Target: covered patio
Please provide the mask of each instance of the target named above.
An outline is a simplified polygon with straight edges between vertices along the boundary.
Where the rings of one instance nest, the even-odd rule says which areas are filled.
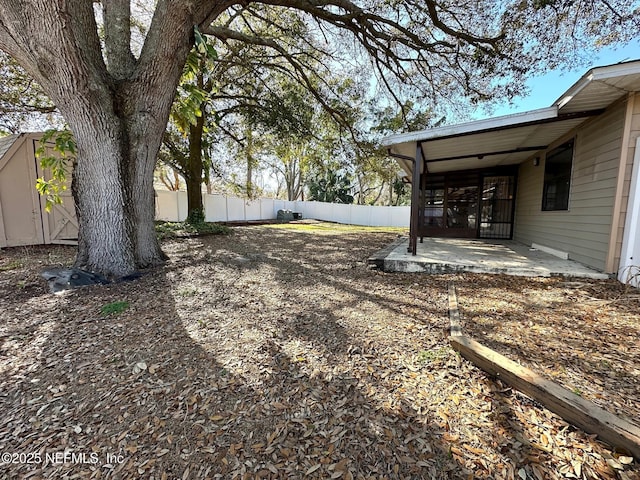
[[[511,240],[514,236],[518,176],[520,164],[531,158],[534,165],[538,166],[543,152],[586,120],[602,113],[604,109],[598,108],[561,112],[558,105],[533,111],[388,137],[382,142],[389,147],[389,156],[394,157],[406,174],[403,181],[412,185],[409,251],[417,256],[418,240],[430,237],[446,237]]]
[[[382,143],[401,168],[402,181],[411,185],[411,204],[408,241],[375,263],[390,271],[483,271],[543,275],[576,275],[591,276],[600,272],[622,279],[637,267],[638,205],[636,193],[640,185],[640,59],[591,69],[549,107],[515,114],[397,134],[384,138]]]
[[[597,279],[606,279],[610,276],[571,260],[561,258],[512,240],[444,238],[438,237],[428,237],[422,242],[418,242],[415,255],[408,251],[409,238],[402,238],[369,258],[369,264],[386,272],[409,272],[439,274],[467,272],[497,274],[505,274],[518,276],[541,277],[560,276]]]

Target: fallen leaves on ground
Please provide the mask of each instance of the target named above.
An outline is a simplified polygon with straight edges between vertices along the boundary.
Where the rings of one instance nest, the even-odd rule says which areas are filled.
[[[581,279],[523,279],[515,277],[487,276],[465,277],[459,288],[460,311],[463,315],[465,332],[497,351],[561,384],[566,388],[613,413],[630,420],[640,421],[640,292],[614,280],[594,282]]]
[[[531,400],[491,379],[448,347],[447,282],[455,277],[466,329],[482,309],[500,308],[490,316],[505,318],[520,304],[499,297],[499,287],[518,295],[505,276],[489,295],[488,277],[380,273],[367,268],[366,259],[393,239],[396,234],[336,228],[335,233],[254,226],[234,228],[233,236],[189,238],[163,244],[172,260],[133,282],[81,289],[54,297],[37,274],[48,265],[70,263],[74,250],[63,247],[0,250],[0,453],[32,455],[1,460],[0,474],[8,478],[143,478],[163,479],[248,478],[420,479],[479,478],[528,480],[571,478],[640,479],[638,467],[634,460],[572,427]],[[540,289],[556,294],[550,315],[571,315],[583,302],[572,302],[560,280],[517,280],[522,291]],[[614,365],[623,360],[638,366],[631,343],[608,360]],[[638,327],[637,315],[631,307],[618,311],[628,332]],[[637,408],[638,384],[629,383],[631,396],[618,399],[622,409]],[[122,300],[130,306],[118,315],[100,315],[102,306]],[[587,282],[582,289],[591,294],[616,290],[609,282]],[[615,332],[613,325],[594,331],[593,348],[603,336]],[[529,339],[519,343],[524,352]]]

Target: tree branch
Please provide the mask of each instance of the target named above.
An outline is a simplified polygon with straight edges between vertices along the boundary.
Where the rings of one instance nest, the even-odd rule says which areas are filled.
[[[307,89],[331,117],[343,126],[352,131],[352,125],[342,113],[330,105],[317,89],[309,77],[304,67],[294,58],[279,44],[273,40],[264,37],[247,35],[225,27],[211,26],[204,30],[204,33],[212,35],[224,41],[231,40],[235,40],[247,44],[268,47],[279,53],[294,69],[298,76],[298,81],[307,88]]]
[[[130,0],[106,0],[102,2],[104,19],[105,37],[105,54],[107,62],[108,71],[116,80],[120,80],[129,77],[135,67],[136,61],[131,51],[130,43],[131,41],[131,15]]]

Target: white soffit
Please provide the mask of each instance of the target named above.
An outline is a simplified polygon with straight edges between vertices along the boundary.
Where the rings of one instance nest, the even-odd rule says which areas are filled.
[[[558,106],[560,113],[571,113],[606,108],[620,98],[630,92],[640,91],[640,60],[590,69],[553,104]]]
[[[423,150],[427,159],[427,167],[429,172],[434,173],[501,166],[518,164],[534,156],[583,122],[586,118],[573,118],[556,122],[520,127],[477,135],[472,135],[446,141],[440,141],[422,142]],[[449,160],[441,159],[452,158]]]
[[[539,126],[534,122],[548,121],[557,117],[557,106],[553,107],[460,124],[389,136],[382,140],[383,145],[388,146],[391,153],[396,156],[414,158],[416,153],[416,142],[420,141],[426,152],[427,160],[466,155],[476,157],[480,153],[493,152],[521,147],[527,138],[532,136]],[[486,157],[485,162],[481,162],[482,166],[494,166],[487,162],[492,161],[504,164],[505,157],[493,158]],[[479,168],[479,166],[466,167],[467,162],[454,161],[456,171],[468,168]],[[398,159],[398,162],[405,171],[411,173],[411,166],[409,162]]]
[[[518,164],[535,155],[538,149],[543,149],[585,121],[585,117],[579,117],[538,124],[513,125],[513,127],[495,131],[487,131],[456,136],[426,140],[420,142],[429,173],[435,173]],[[391,146],[391,152],[412,158],[415,156],[416,142],[406,142]],[[401,165],[408,173],[412,170],[409,162],[401,161]]]

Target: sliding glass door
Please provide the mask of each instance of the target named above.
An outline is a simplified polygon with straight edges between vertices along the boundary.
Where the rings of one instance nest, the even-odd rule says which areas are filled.
[[[471,171],[473,172],[452,172],[442,175],[432,175],[424,177],[421,192],[421,209],[422,213],[419,226],[419,236],[441,236],[446,237],[512,239],[514,205],[515,199],[515,175],[497,175],[492,172]]]

